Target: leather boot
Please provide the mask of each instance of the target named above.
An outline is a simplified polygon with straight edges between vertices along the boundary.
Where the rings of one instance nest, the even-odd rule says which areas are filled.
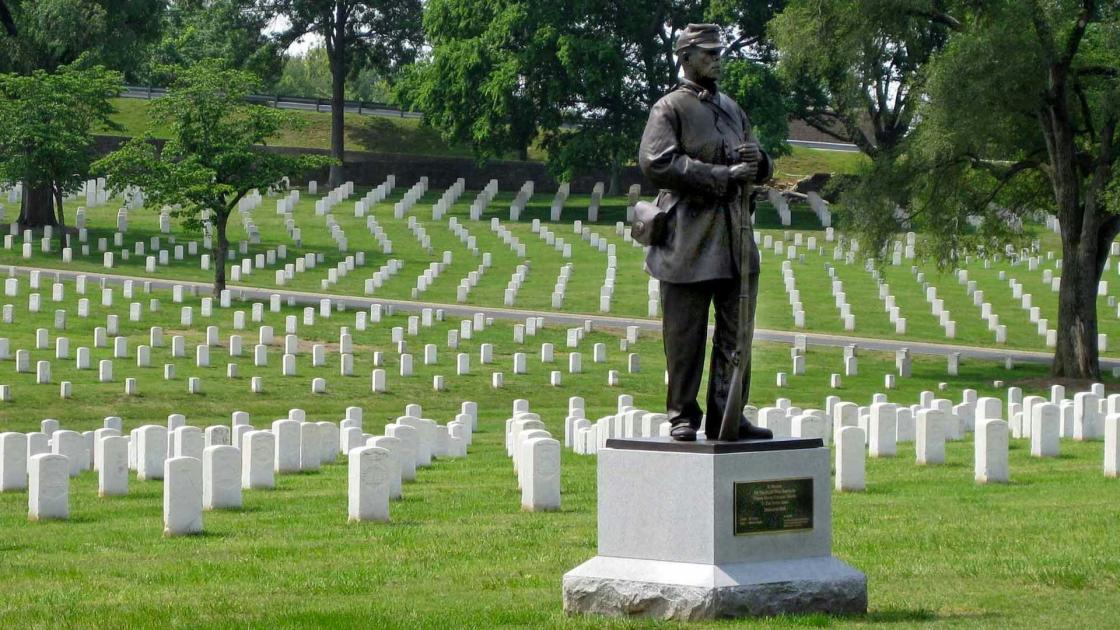
[[[740,421],[739,428],[739,440],[754,440],[773,439],[773,432],[769,429],[756,426],[752,424],[744,418]]]

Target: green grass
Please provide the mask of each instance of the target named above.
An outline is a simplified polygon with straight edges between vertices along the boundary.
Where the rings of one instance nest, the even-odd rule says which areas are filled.
[[[459,320],[440,322],[407,341],[416,355],[427,342],[439,347],[439,365],[417,365],[413,378],[399,378],[389,330],[407,323],[400,313],[363,332],[354,329],[352,312],[299,328],[301,342],[336,343],[339,325],[351,326],[355,343],[355,377],[338,377],[338,356],[330,355],[326,368],[311,368],[307,349],[300,356],[299,377],[280,377],[278,348],[270,348],[269,367],[255,368],[247,358],[227,358],[225,348],[212,349],[212,368],[195,368],[192,359],[171,359],[168,347],[153,350],[152,368],[135,368],[135,358],[114,360],[115,383],[95,383],[95,372],[74,370],[73,361],[55,360],[52,385],[35,385],[31,374],[16,374],[10,359],[0,365],[16,399],[0,405],[0,430],[33,431],[43,417],[59,418],[66,429],[91,430],[107,415],[124,416],[126,430],[182,411],[196,427],[228,422],[232,410],[248,410],[255,426],[263,426],[298,406],[312,419],[338,420],[349,404],[365,407],[365,430],[376,435],[411,402],[420,402],[427,416],[446,423],[464,399],[479,402],[480,428],[466,460],[439,460],[404,488],[405,500],[391,504],[391,524],[346,524],[346,465],[328,465],[320,473],[279,476],[277,490],[245,492],[245,510],[205,514],[203,536],[167,540],[161,534],[161,483],[131,480],[129,497],[99,500],[92,472],[72,480],[70,522],[27,523],[25,493],[0,493],[0,627],[303,627],[640,627],[647,623],[565,618],[560,607],[561,574],[595,554],[595,459],[563,453],[563,510],[558,513],[522,513],[511,465],[504,453],[502,427],[514,398],[528,398],[555,436],[560,436],[569,395],[585,396],[590,418],[610,413],[620,392],[633,394],[637,405],[656,410],[662,401],[660,341],[644,334],[633,349],[643,358],[640,374],[626,374],[615,330],[595,330],[583,344],[585,374],[566,374],[561,388],[548,387],[548,370],[566,367],[563,329],[552,324],[522,347],[512,342],[512,324],[499,321],[460,346],[472,355],[472,375],[456,378],[445,335]],[[901,444],[899,458],[868,461],[868,492],[833,495],[834,552],[869,575],[869,615],[848,620],[821,616],[734,623],[750,627],[959,625],[973,627],[1103,627],[1120,609],[1120,561],[1107,544],[1117,519],[1118,484],[1100,475],[1101,444],[1063,442],[1061,459],[1033,460],[1024,441],[1012,441],[1010,485],[978,487],[972,483],[972,441],[950,443],[944,466],[917,467],[911,444]],[[866,404],[894,362],[889,354],[861,352],[859,376],[846,378],[840,391],[827,388],[828,374],[840,371],[841,350],[810,348],[807,373],[778,390],[773,375],[788,368],[787,346],[758,344],[751,402],[762,406],[782,395],[801,407],[820,407],[829,393]],[[949,384],[944,396],[957,400],[966,387],[994,396],[993,379],[1032,383],[1043,371],[1027,365],[1010,372],[990,363],[964,362],[960,377],[945,377],[943,360],[917,356],[912,379],[901,379],[890,399],[907,404],[939,380]],[[241,303],[203,319],[195,297],[174,305],[168,292],[145,295],[138,291],[135,302],[159,297],[162,309],[121,325],[132,358],[153,324],[186,337],[189,358],[207,325],[219,325],[224,344]],[[128,312],[118,287],[115,308],[103,309],[94,291],[89,319],[76,317],[76,288],[67,282],[64,302],[45,300],[42,313],[26,313],[24,297],[16,300],[16,323],[3,329],[12,349],[33,347],[35,328],[51,329],[54,308],[68,309],[72,354],[111,313]],[[371,395],[368,376],[373,350],[386,352],[390,393]],[[544,340],[558,345],[555,366],[541,365],[535,348]],[[512,375],[512,353],[529,353],[529,374]],[[601,341],[609,347],[607,363],[590,362],[590,345]],[[178,324],[180,306],[195,306],[195,325],[186,330]],[[481,343],[495,344],[494,366],[477,364]],[[309,385],[315,375],[328,378],[329,394],[312,396]],[[265,322],[282,331],[284,318],[301,310],[266,313]],[[449,391],[435,395],[430,388],[433,374],[447,375]],[[140,396],[122,396],[125,377],[140,378]],[[605,388],[607,369],[623,370],[621,388]],[[187,395],[186,378],[201,376],[204,394]],[[265,394],[248,393],[252,375],[265,377]],[[489,388],[490,371],[505,372],[505,389]],[[73,381],[74,398],[58,399],[60,380]],[[163,381],[161,364],[176,363],[176,380]],[[240,364],[240,378],[225,379],[226,361]],[[53,350],[35,350],[31,361],[53,357]],[[110,357],[110,349],[94,349],[93,361]],[[257,323],[243,333],[248,351]]]
[[[436,130],[424,125],[418,119],[349,115],[345,119],[346,147],[347,151],[467,157],[472,155],[470,147],[447,143]],[[817,150],[794,146],[791,154],[778,159],[775,176],[780,181],[794,181],[817,172],[853,173],[865,159],[861,154]],[[105,132],[112,135],[139,136],[147,132],[158,138],[168,138],[169,129],[158,121],[151,121],[147,112],[151,101],[129,98],[111,99],[117,112],[110,118],[122,128]],[[330,149],[330,114],[326,112],[313,112],[289,110],[303,124],[302,129],[285,131],[270,143],[278,146],[323,149]],[[534,144],[529,151],[530,160],[537,161],[547,160],[547,152]],[[503,157],[507,159],[518,159],[514,152]]]
[[[438,303],[455,303],[458,282],[481,263],[449,230],[446,220],[455,216],[477,240],[479,252],[493,252],[494,263],[470,295],[467,304],[501,307],[506,286],[519,263],[530,263],[531,271],[516,299],[515,308],[551,311],[551,294],[562,265],[572,263],[573,271],[562,312],[596,314],[608,257],[575,235],[571,221],[586,217],[587,195],[570,196],[560,224],[548,223],[551,194],[536,194],[518,223],[507,221],[513,193],[500,193],[479,222],[469,221],[468,208],[477,193],[466,191],[442,221],[431,221],[431,207],[444,191],[430,190],[403,220],[393,218],[392,206],[414,182],[399,182],[394,196],[371,210],[393,243],[392,256],[384,255],[361,219],[353,217],[353,203],[365,192],[361,190],[331,211],[348,236],[351,251],[367,251],[368,264],[324,290],[321,285],[327,269],[344,258],[331,239],[322,217],[314,216],[314,198],[304,194],[294,216],[302,232],[302,246],[296,249],[275,209],[276,199],[267,197],[252,215],[262,234],[262,244],[249,249],[250,256],[285,243],[294,254],[312,251],[325,254],[327,264],[298,276],[285,289],[362,295],[366,278],[390,257],[404,261],[404,269],[373,294],[378,297],[409,300],[417,277],[443,250],[452,252],[453,261],[420,299]],[[797,259],[790,261],[806,312],[806,332],[991,347],[996,339],[954,275],[929,263],[904,260],[902,266],[885,265],[883,273],[908,324],[905,335],[897,335],[879,298],[877,285],[859,257],[852,264],[833,258],[835,243],[825,242],[825,232],[806,206],[794,204],[791,227],[781,226],[771,205],[760,203],[755,228],[762,236],[792,244],[797,234],[816,238],[820,253],[799,246]],[[999,274],[1022,281],[1053,329],[1057,322],[1057,295],[1040,281],[1045,267],[1059,273],[1060,244],[1053,235],[1039,232],[1043,261],[1038,271],[1028,271],[1025,263],[993,262],[987,269],[976,259],[965,266],[1008,329],[1007,348],[1046,352],[1045,341]],[[611,315],[647,318],[647,275],[643,270],[644,251],[625,242],[616,232],[616,222],[625,220],[625,197],[606,197],[597,223],[584,225],[617,248],[618,266]],[[116,228],[116,202],[88,211],[91,253],[63,266],[57,254],[41,254],[37,245],[31,261],[21,259],[18,237],[12,250],[0,249],[0,263],[105,272],[96,244],[98,238],[111,238]],[[767,329],[795,330],[781,271],[785,256],[763,247],[757,325]],[[924,288],[910,268],[925,275],[924,283],[935,286],[957,324],[956,338],[948,340],[925,299]],[[1098,299],[1099,329],[1114,341],[1103,356],[1120,357],[1120,317],[1107,295]],[[158,235],[158,213],[142,209],[130,213],[127,245]],[[842,283],[857,323],[854,331],[845,331],[831,294],[830,266]],[[157,276],[205,282],[213,278],[193,261],[176,261],[158,270]],[[489,228],[491,218],[498,218],[528,248],[525,259],[517,259]],[[531,221],[536,218],[574,246],[569,260],[531,231]],[[144,258],[132,256],[127,262],[119,257],[114,273],[144,276]],[[432,254],[424,250],[406,225],[413,216],[432,238]],[[242,279],[244,285],[273,287],[275,266]],[[247,237],[238,220],[232,220],[231,240]],[[173,233],[181,242],[201,239],[174,226]],[[1113,267],[1120,267],[1120,258],[1113,257],[1105,278],[1115,281]],[[71,220],[80,200],[68,203]]]
[[[447,144],[434,129],[421,125],[417,119],[351,115],[346,117],[345,135],[347,151],[468,157],[472,154],[469,147]],[[148,114],[150,102],[142,99],[120,98],[111,100],[117,112],[110,118],[122,128],[104,131],[112,135],[139,136],[149,131],[155,138],[168,138],[170,131],[167,126],[151,119]],[[286,110],[302,123],[299,129],[287,130],[269,143],[278,146],[320,149],[330,149],[330,113]]]
[[[854,174],[858,172],[859,168],[867,162],[867,158],[861,153],[819,150],[793,145],[791,154],[780,158],[775,166],[775,178],[780,181],[795,181],[817,173]]]

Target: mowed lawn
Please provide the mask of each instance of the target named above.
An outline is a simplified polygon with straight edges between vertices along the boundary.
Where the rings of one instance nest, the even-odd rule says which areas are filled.
[[[391,258],[402,261],[403,269],[371,294],[375,297],[409,300],[419,275],[446,250],[453,259],[419,300],[455,304],[457,285],[481,264],[482,253],[492,252],[493,263],[467,297],[467,305],[503,307],[505,289],[519,264],[530,269],[512,307],[551,312],[553,291],[564,265],[572,266],[562,313],[600,313],[599,295],[607,274],[608,254],[591,246],[575,229],[575,221],[616,249],[617,269],[610,315],[635,318],[649,317],[649,277],[643,269],[644,251],[621,237],[617,224],[625,220],[626,198],[606,197],[596,223],[586,223],[589,196],[570,196],[560,223],[548,222],[552,194],[537,193],[517,222],[507,220],[513,192],[500,192],[479,221],[469,220],[469,207],[478,193],[466,190],[441,221],[432,220],[432,207],[445,191],[433,188],[401,219],[393,217],[393,206],[415,182],[398,181],[392,196],[370,210],[392,244],[392,253],[384,254],[361,217],[354,217],[354,203],[367,192],[362,189],[332,209],[331,215],[346,234],[350,250],[340,253],[322,216],[315,216],[315,199],[304,190],[293,216],[303,238],[298,246],[288,235],[283,216],[275,213],[277,198],[266,196],[251,215],[261,234],[261,244],[248,247],[247,258],[283,244],[289,249],[289,263],[299,254],[314,252],[324,255],[324,263],[287,283],[283,289],[357,295],[364,294],[364,281]],[[851,241],[839,230],[833,242],[806,205],[793,205],[792,224],[784,228],[769,203],[760,203],[755,224],[763,245],[758,314],[760,328],[987,347],[995,346],[996,335],[981,317],[981,308],[951,270],[938,269],[933,263],[904,259],[901,265],[884,264],[880,272],[907,323],[905,334],[899,334],[891,322],[863,249],[848,263]],[[1012,279],[1020,283],[1052,330],[1057,327],[1057,295],[1043,279],[1044,272],[1060,275],[1060,242],[1040,226],[1028,226],[1039,247],[1031,254],[1041,259],[1035,270],[1022,260],[969,261],[964,267],[1008,331],[1006,348],[1047,352],[1044,338],[1011,287]],[[76,255],[72,263],[62,263],[56,244],[52,253],[42,253],[36,241],[31,259],[22,258],[18,236],[11,249],[0,249],[0,263],[106,273],[96,242],[103,237],[112,243],[119,201],[88,210],[90,256]],[[118,253],[112,273],[144,277],[144,256],[120,257],[120,250],[162,236],[162,247],[170,250],[169,235],[180,244],[202,238],[173,224],[171,235],[160,234],[158,211],[141,208],[130,211],[124,248],[109,248]],[[1102,355],[1120,358],[1120,316],[1116,296],[1120,257],[1111,257],[1105,276],[1113,290],[1098,297],[1099,330],[1111,339]],[[197,256],[158,267],[157,277],[207,282],[213,274],[200,268]],[[324,288],[327,270],[357,251],[367,252],[367,265]],[[805,311],[805,328],[796,328],[781,269],[789,264]],[[926,287],[933,287],[956,323],[956,337],[948,339],[926,297]],[[846,331],[831,290],[835,279],[840,281],[855,320],[855,330]],[[531,230],[533,219],[572,245],[570,259]],[[490,228],[495,218],[527,248],[521,259]],[[233,284],[275,288],[273,266]],[[471,252],[448,226],[453,217],[477,240],[477,253]],[[424,229],[431,241],[431,252],[425,250],[409,226],[411,220]],[[237,216],[229,220],[234,242],[247,238]],[[788,246],[797,242],[792,260],[787,258]],[[79,200],[68,205],[71,221]],[[817,249],[807,247],[811,237]]]
[[[446,142],[438,131],[415,118],[346,114],[344,123],[345,145],[347,151],[465,157],[472,156],[470,147]],[[815,173],[853,174],[867,161],[863,154],[810,149],[791,145],[789,154],[779,159],[775,171],[775,179],[785,182],[794,182]],[[133,98],[118,98],[110,100],[116,112],[109,117],[118,127],[114,129],[101,129],[102,133],[135,137],[148,133],[157,138],[169,138],[170,131],[163,120],[152,120],[149,110],[152,101]],[[287,110],[300,126],[296,129],[288,129],[269,141],[270,145],[316,149],[330,149],[331,113]],[[536,161],[547,160],[547,154],[539,145],[529,148],[529,159]],[[512,160],[518,158],[514,152],[502,157]]]
[[[425,416],[447,423],[465,399],[479,402],[480,426],[466,460],[438,460],[404,488],[405,499],[392,503],[390,524],[346,523],[346,466],[341,462],[313,474],[279,476],[275,491],[246,491],[244,511],[205,513],[205,535],[170,540],[161,536],[162,483],[131,481],[129,497],[99,500],[93,473],[84,473],[71,482],[71,521],[29,524],[26,493],[0,493],[0,627],[554,627],[646,627],[649,622],[567,618],[561,610],[560,585],[562,574],[595,554],[595,458],[563,453],[563,511],[524,514],[502,439],[513,399],[527,398],[555,436],[562,436],[568,396],[583,396],[591,418],[612,412],[619,393],[632,393],[638,406],[657,410],[663,399],[660,341],[648,334],[629,350],[641,355],[641,373],[627,374],[616,330],[595,330],[583,341],[584,374],[567,374],[563,327],[553,324],[522,345],[513,343],[512,323],[499,321],[459,347],[473,356],[470,376],[454,376],[454,351],[446,347],[447,331],[459,325],[453,317],[406,339],[414,355],[428,342],[439,347],[439,363],[430,367],[417,360],[415,377],[400,378],[389,330],[407,323],[400,313],[365,331],[355,331],[352,311],[300,327],[299,376],[280,377],[278,347],[269,348],[269,366],[257,369],[246,356],[228,358],[225,347],[213,348],[210,368],[194,367],[193,350],[207,325],[219,325],[223,345],[230,334],[243,334],[250,347],[257,323],[235,332],[232,310],[250,310],[246,303],[201,318],[196,297],[174,305],[168,291],[133,298],[146,304],[140,323],[121,318],[122,335],[129,337],[130,358],[114,359],[115,383],[97,384],[94,371],[77,371],[72,360],[52,360],[54,385],[34,385],[34,374],[16,374],[11,360],[0,362],[0,382],[13,385],[13,402],[0,404],[0,430],[33,431],[44,417],[59,418],[66,429],[91,430],[107,415],[123,415],[126,430],[182,412],[195,427],[228,422],[233,410],[249,411],[254,425],[262,428],[294,407],[306,409],[309,419],[338,421],[349,404],[365,408],[365,431],[377,434],[410,403],[422,404]],[[844,620],[822,616],[713,624],[753,627],[849,626],[1108,627],[1120,611],[1120,561],[1112,544],[1119,515],[1120,482],[1102,477],[1102,444],[1063,442],[1060,459],[1032,460],[1025,441],[1012,441],[1010,485],[976,486],[972,481],[972,442],[950,443],[947,465],[916,467],[911,444],[901,444],[899,458],[868,461],[868,492],[834,496],[834,552],[869,575],[870,613]],[[758,344],[752,403],[763,407],[782,395],[801,407],[821,407],[830,393],[866,405],[894,364],[891,355],[860,352],[860,376],[846,377],[840,390],[827,388],[829,374],[841,371],[841,350],[809,348],[807,373],[778,390],[774,374],[788,369],[788,346]],[[995,378],[1035,391],[1043,368],[964,362],[959,377],[946,377],[944,360],[917,356],[911,379],[901,379],[890,400],[909,405],[924,390],[946,382],[945,396],[958,401],[965,387],[996,396]],[[86,345],[109,313],[127,313],[118,289],[114,308],[92,305],[89,319],[75,317],[77,294],[70,283],[63,303],[44,302],[43,313],[26,313],[24,282],[14,324],[3,327],[12,349],[33,348],[35,328],[51,328],[54,308],[68,309],[71,350]],[[312,368],[304,342],[337,343],[339,326],[351,326],[355,345],[355,377],[338,377],[338,356],[333,349],[324,368]],[[146,342],[149,325],[187,337],[188,358],[171,358],[168,347],[154,349],[151,368],[135,367],[135,346]],[[385,352],[390,392],[369,393],[373,351]],[[541,364],[538,349],[542,341],[557,344],[556,364]],[[528,353],[528,375],[512,375],[512,353]],[[287,308],[264,317],[281,335],[283,318],[301,311]],[[494,344],[494,365],[478,365],[481,343]],[[139,378],[140,397],[122,396],[125,377]],[[178,308],[195,307],[194,326],[180,327]],[[265,394],[251,394],[247,384],[253,374],[265,377]],[[327,377],[328,394],[310,395],[310,379]],[[591,362],[593,343],[607,344],[607,362]],[[186,378],[201,376],[204,394],[188,395]],[[61,379],[75,384],[71,401],[57,397]],[[608,369],[622,370],[622,386],[606,387]],[[435,373],[447,376],[447,392],[430,390]],[[491,371],[506,373],[504,389],[489,387]],[[552,369],[565,371],[560,388],[546,385]],[[176,364],[176,380],[163,381],[162,364]],[[32,350],[32,362],[54,358],[53,350]],[[239,378],[225,378],[226,362],[239,364]],[[145,308],[152,296],[162,300],[157,313]],[[93,361],[110,357],[110,348],[97,348]]]

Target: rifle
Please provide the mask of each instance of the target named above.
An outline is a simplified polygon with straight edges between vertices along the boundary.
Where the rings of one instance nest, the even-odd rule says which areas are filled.
[[[734,368],[730,387],[724,409],[718,439],[722,441],[737,441],[739,437],[738,431],[743,405],[743,386],[745,379],[749,378],[750,360],[753,332],[750,319],[752,294],[748,240],[751,236],[750,198],[753,193],[753,184],[748,183],[741,186],[740,196],[741,202],[740,247],[740,282],[739,319],[737,347],[732,359]]]

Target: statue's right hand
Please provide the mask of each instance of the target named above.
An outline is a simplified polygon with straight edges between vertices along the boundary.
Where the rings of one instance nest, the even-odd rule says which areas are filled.
[[[729,172],[730,177],[734,180],[741,183],[751,182],[757,174],[757,163],[753,162],[741,162],[730,167]]]

